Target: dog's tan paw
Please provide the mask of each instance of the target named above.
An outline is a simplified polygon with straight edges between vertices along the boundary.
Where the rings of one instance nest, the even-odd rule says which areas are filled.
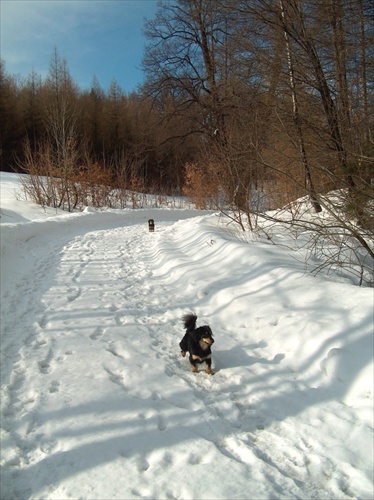
[[[205,370],[207,374],[214,375],[214,371],[209,367],[206,367],[206,370]]]
[[[186,352],[185,351],[181,351],[182,358],[183,357],[187,356],[186,355]]]
[[[192,366],[192,372],[194,373],[198,372],[198,368],[196,366]]]

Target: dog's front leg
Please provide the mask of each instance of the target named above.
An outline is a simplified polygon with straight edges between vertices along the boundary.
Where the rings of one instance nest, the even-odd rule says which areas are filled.
[[[181,350],[181,354],[184,358],[186,355],[187,350],[188,352],[188,334],[185,334],[179,345]]]
[[[190,355],[189,360],[192,368],[192,372],[194,373],[198,372],[197,362],[196,361],[193,356],[194,355]]]
[[[212,371],[211,364],[212,363],[211,359],[207,359],[206,362],[206,370],[205,370],[207,374],[209,374],[213,375],[215,373]]]

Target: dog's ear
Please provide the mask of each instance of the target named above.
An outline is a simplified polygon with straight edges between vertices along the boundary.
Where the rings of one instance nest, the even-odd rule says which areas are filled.
[[[200,341],[203,336],[204,336],[205,332],[205,331],[204,327],[200,327],[194,330],[195,331],[190,332],[190,334],[193,340],[196,342]]]
[[[204,328],[204,333],[210,336],[214,335],[213,334],[211,328],[207,325],[206,325],[202,328]]]
[[[200,328],[192,332],[190,332],[191,338],[192,336],[193,341],[198,342],[201,338],[203,334],[203,332]]]

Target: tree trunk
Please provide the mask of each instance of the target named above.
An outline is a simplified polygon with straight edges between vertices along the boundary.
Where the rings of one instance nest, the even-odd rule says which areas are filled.
[[[293,120],[297,131],[300,156],[304,168],[306,183],[312,205],[315,212],[318,213],[322,211],[321,205],[319,203],[313,182],[310,168],[306,152],[304,137],[301,123],[301,119],[299,111],[298,100],[292,55],[289,37],[286,28],[286,15],[284,7],[284,0],[279,0],[281,11],[287,58],[291,91],[293,107]]]
[[[333,142],[334,148],[338,155],[339,162],[349,188],[355,188],[355,183],[349,167],[346,149],[344,147],[341,132],[338,112],[330,91],[322,66],[313,42],[307,31],[302,13],[298,3],[296,8],[299,16],[300,28],[300,38],[299,43],[304,49],[309,58],[313,68],[316,81],[316,88],[320,94],[329,129],[330,136]]]

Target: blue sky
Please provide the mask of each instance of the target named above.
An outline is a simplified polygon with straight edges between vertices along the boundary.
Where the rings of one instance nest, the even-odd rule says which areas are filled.
[[[151,19],[155,16],[158,0],[0,0],[1,30],[1,58],[5,63],[5,70],[9,74],[27,77],[33,70],[43,78],[47,75],[53,51],[56,46],[59,56],[66,59],[72,77],[82,90],[89,88],[95,74],[104,90],[108,89],[111,80],[116,79],[125,92],[132,92],[143,80],[143,74],[141,70],[141,62],[146,41],[142,32],[145,17]]]

